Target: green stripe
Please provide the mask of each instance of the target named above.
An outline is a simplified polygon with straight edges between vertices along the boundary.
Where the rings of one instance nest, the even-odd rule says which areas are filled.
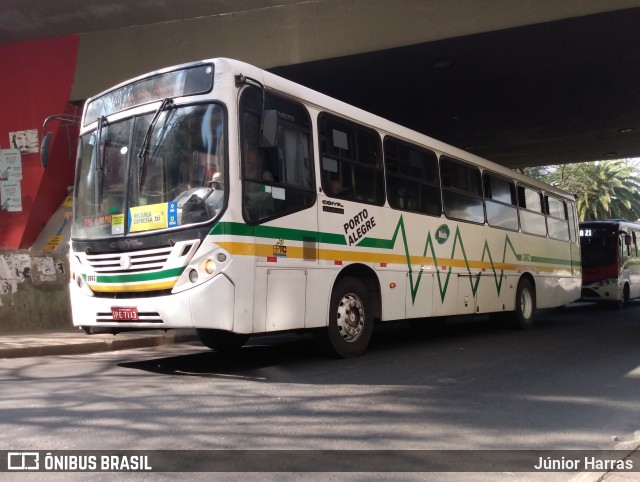
[[[294,241],[318,242],[337,245],[346,245],[345,236],[332,233],[317,233],[319,232],[267,226],[250,226],[240,223],[228,223],[219,223],[211,230],[210,235],[231,235],[283,239]]]
[[[148,272],[131,274],[121,275],[112,275],[108,276],[98,275],[96,279],[98,283],[127,283],[147,281],[152,281],[180,276],[184,269],[184,267],[181,267],[157,272]],[[83,274],[83,277],[86,281],[86,275]]]
[[[546,264],[564,265],[569,266],[573,264],[571,260],[554,258],[534,256],[531,256],[531,262],[535,263]]]

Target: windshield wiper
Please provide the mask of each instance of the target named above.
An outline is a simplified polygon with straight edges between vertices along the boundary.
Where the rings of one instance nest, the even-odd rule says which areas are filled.
[[[165,98],[155,113],[149,125],[140,150],[137,157],[140,159],[139,167],[138,188],[142,183],[142,177],[144,170],[144,165],[149,152],[152,135],[156,124],[162,112],[174,103],[171,98]]]
[[[102,147],[102,133],[103,127],[107,125],[107,121],[105,116],[101,116],[97,121],[98,123],[96,137],[97,137],[96,142],[96,170],[102,171],[103,167],[103,152],[101,151]]]

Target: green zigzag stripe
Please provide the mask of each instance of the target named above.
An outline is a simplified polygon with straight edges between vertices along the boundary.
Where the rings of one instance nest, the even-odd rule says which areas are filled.
[[[419,271],[415,280],[410,257],[403,217],[401,215],[391,240],[376,238],[364,238],[357,246],[385,249],[393,249],[397,240],[398,232],[402,234],[404,248],[408,267],[412,301],[414,304],[423,272]],[[469,276],[469,280],[472,292],[475,296],[479,285],[481,270],[473,282],[474,277],[470,267],[459,228],[456,227],[452,252],[450,258],[454,260],[458,240]],[[481,261],[485,261],[487,255],[491,266],[498,295],[501,291],[504,278],[504,270],[501,270],[498,276],[487,240],[485,240]],[[436,271],[441,301],[444,301],[453,267],[449,267],[443,283],[440,270]],[[432,240],[431,232],[429,230],[422,256],[426,257],[429,250],[435,266],[439,265],[435,251],[435,247]],[[505,234],[505,242],[502,262],[505,263],[508,246],[518,262],[522,260],[522,256],[517,254],[509,237]]]
[[[294,229],[262,226],[249,226],[239,223],[219,223],[211,230],[210,235],[227,235],[252,236],[270,238],[280,238],[296,241],[314,241],[329,244],[346,246],[346,241],[343,235],[328,233],[319,233]],[[392,250],[395,246],[399,234],[401,234],[408,268],[412,302],[415,302],[423,272],[421,269],[415,278],[412,266],[403,217],[401,214],[391,239],[387,239],[367,237],[357,244],[358,247]],[[472,273],[458,225],[457,225],[450,259],[455,259],[456,249],[459,241],[461,251],[469,276],[470,286],[474,297],[477,291],[482,271],[478,271],[476,277]],[[485,240],[481,261],[483,262],[488,257],[491,266],[498,296],[500,294],[505,277],[504,270],[497,271],[491,253],[487,240]],[[449,267],[443,281],[440,270],[436,271],[441,302],[445,298],[453,267]],[[574,265],[571,260],[531,256],[531,262],[546,264]],[[505,241],[503,250],[502,263],[506,262],[508,248],[517,261],[521,262],[523,257],[517,253],[508,235],[505,233]],[[439,265],[435,252],[435,247],[429,230],[422,257],[426,257],[429,250],[435,266]]]

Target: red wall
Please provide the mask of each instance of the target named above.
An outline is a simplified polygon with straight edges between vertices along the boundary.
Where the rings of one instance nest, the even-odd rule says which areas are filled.
[[[10,149],[9,132],[37,129],[41,140],[43,120],[49,115],[65,113],[81,113],[81,108],[68,103],[74,78],[79,41],[78,35],[62,38],[41,40],[0,46],[0,63],[2,71],[0,78],[0,149]],[[22,154],[22,212],[0,211],[0,248],[29,248],[39,235],[42,228],[64,200],[68,186],[73,186],[76,128],[59,128],[60,123],[52,122],[46,129],[56,132],[51,149],[51,156],[46,170],[41,167],[39,153]],[[73,143],[69,148],[67,132]]]

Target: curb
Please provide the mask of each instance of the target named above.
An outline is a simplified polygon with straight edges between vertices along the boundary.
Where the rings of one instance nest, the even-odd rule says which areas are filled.
[[[111,336],[97,340],[93,337],[101,335],[86,335],[86,341],[76,338],[65,343],[56,343],[48,344],[44,341],[27,346],[18,346],[6,348],[0,348],[0,358],[18,358],[83,354],[105,352],[137,348],[160,346],[178,343],[184,343],[199,340],[196,334],[188,330],[184,330],[180,332],[169,332],[161,334],[131,334],[127,337],[121,335]]]
[[[630,473],[630,472],[611,470],[606,471],[596,472],[583,472],[578,474],[570,479],[570,482],[602,482],[611,477],[615,478],[617,474],[624,474],[624,480],[634,481],[636,480],[640,480],[640,477],[636,477],[635,472]],[[616,443],[612,450],[626,451],[626,455],[621,458],[625,459],[633,457],[636,458],[640,449],[640,430],[633,433],[633,440]]]

